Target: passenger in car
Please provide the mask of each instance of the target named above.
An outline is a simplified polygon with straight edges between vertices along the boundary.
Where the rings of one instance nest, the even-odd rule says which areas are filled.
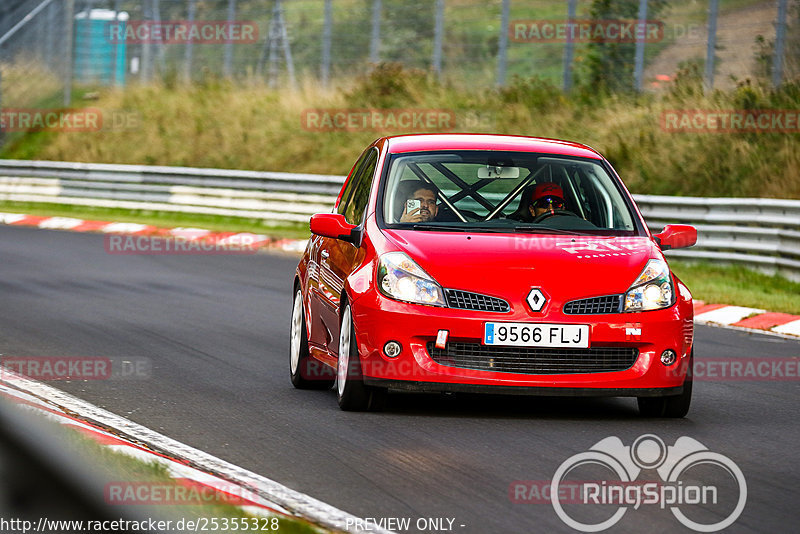
[[[434,185],[421,181],[401,182],[401,189],[399,197],[403,200],[400,222],[428,222],[433,221],[438,212],[437,197],[437,191]]]

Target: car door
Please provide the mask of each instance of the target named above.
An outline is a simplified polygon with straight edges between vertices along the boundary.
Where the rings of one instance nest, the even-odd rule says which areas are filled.
[[[314,254],[317,258],[315,272],[316,279],[312,284],[312,297],[316,302],[312,303],[313,308],[312,333],[309,338],[312,345],[322,348],[328,355],[319,354],[324,359],[334,359],[338,353],[339,310],[346,277],[352,272],[359,249],[353,244],[332,238],[315,236]],[[363,223],[363,218],[377,164],[378,152],[374,147],[363,154],[356,166],[353,174],[345,186],[336,211],[343,216],[350,224],[359,225]]]

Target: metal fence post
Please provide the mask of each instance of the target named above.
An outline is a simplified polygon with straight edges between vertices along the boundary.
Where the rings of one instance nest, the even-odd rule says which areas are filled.
[[[568,21],[568,31],[564,54],[563,71],[563,88],[564,92],[569,92],[572,88],[573,79],[572,66],[574,51],[574,42],[571,25],[576,17],[577,0],[568,0],[568,13],[567,17]]]
[[[322,46],[321,71],[322,84],[327,87],[330,76],[331,49],[332,29],[332,7],[331,0],[325,0],[324,5],[323,39]]]
[[[58,48],[55,44],[55,37],[53,29],[57,27],[56,16],[57,7],[51,4],[46,7],[46,26],[48,29],[45,34],[46,43],[45,44],[45,55],[44,59],[45,63],[50,70],[58,63],[54,61],[54,51]]]
[[[265,41],[265,47],[262,52],[262,57],[259,64],[258,74],[260,78],[263,62],[267,56],[269,61],[268,70],[268,84],[271,89],[277,86],[278,66],[278,48],[280,40],[280,33],[279,29],[280,19],[280,0],[276,0],[274,4],[267,38]]]
[[[229,40],[225,43],[224,52],[223,73],[223,77],[230,78],[232,73],[233,42]],[[236,17],[236,0],[228,0],[227,19],[229,29]]]
[[[193,57],[193,42],[191,38],[187,42],[184,52],[184,78],[185,82],[190,82],[192,78],[191,74]],[[188,0],[187,11],[187,19],[191,25],[195,20],[196,0]]]
[[[772,67],[772,85],[777,88],[782,83],[783,69],[784,47],[786,27],[787,7],[787,0],[779,0],[778,11],[778,15],[776,25],[776,37]]]
[[[433,70],[437,77],[441,77],[442,71],[442,54],[444,23],[444,0],[437,0],[435,8],[434,44],[433,49],[432,66]]]
[[[74,0],[66,0],[65,5],[65,51],[64,74],[64,92],[63,105],[67,108],[71,103],[73,60],[73,45],[74,41],[73,36],[74,6]]]
[[[44,22],[41,20],[46,17],[43,13],[32,21],[35,29],[35,35],[34,37],[35,41],[33,44],[36,50],[35,55],[39,60],[44,60],[44,55],[43,50],[45,47],[46,39],[46,35],[48,32]]]
[[[379,60],[380,38],[381,24],[382,0],[373,0],[370,47],[370,62],[375,65]]]
[[[158,32],[157,36],[151,63],[152,71],[150,72],[154,75],[156,71],[154,66],[157,63],[161,70],[159,72],[163,75],[165,66],[164,57],[164,52],[165,52],[162,40],[162,34]],[[160,0],[152,0],[153,19],[156,26],[160,26],[161,21]]]
[[[280,0],[276,1],[277,10],[280,22],[280,35],[284,53],[284,60],[286,64],[288,76],[289,76],[290,84],[293,88],[296,87],[296,82],[293,58],[292,59],[291,49],[288,37],[288,33]]]
[[[508,40],[509,24],[510,0],[503,0],[502,7],[498,52],[497,77],[497,86],[502,86],[505,84],[507,65],[507,56]]]
[[[641,92],[642,88],[644,63],[645,39],[641,38],[642,39],[636,39],[635,60],[634,81],[634,88],[637,92]],[[638,23],[637,33],[643,32],[646,23],[647,15],[648,0],[639,0]]]
[[[142,82],[146,83],[150,81],[152,62],[152,51],[150,39],[145,39],[141,45],[141,55],[140,78]],[[144,23],[151,18],[151,2],[154,0],[143,0],[143,21]]]
[[[119,44],[113,42],[111,43],[112,55],[111,82],[114,86],[118,85],[118,77],[117,75],[118,69],[117,65],[119,60],[118,55]],[[119,26],[119,17],[121,0],[114,0],[113,8],[114,14],[114,24]]]
[[[91,13],[94,8],[94,0],[85,0],[84,7],[84,12],[86,16],[84,20],[83,30],[82,49],[75,48],[76,61],[82,66],[79,70],[82,77],[86,77],[93,78],[92,74],[91,59]],[[79,79],[77,83],[82,83],[85,79]]]
[[[710,0],[708,27],[708,37],[706,58],[705,71],[705,76],[706,86],[708,90],[713,89],[714,81],[715,56],[717,27],[718,5],[718,0]]]

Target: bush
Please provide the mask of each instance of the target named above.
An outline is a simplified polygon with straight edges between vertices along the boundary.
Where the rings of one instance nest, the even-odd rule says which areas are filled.
[[[345,93],[345,100],[354,107],[392,108],[413,105],[419,102],[423,93],[436,83],[431,80],[426,72],[418,69],[406,69],[399,63],[379,63],[368,73],[358,78],[354,87]]]

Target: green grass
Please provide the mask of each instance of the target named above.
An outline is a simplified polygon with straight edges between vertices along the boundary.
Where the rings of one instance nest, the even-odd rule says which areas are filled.
[[[67,217],[89,220],[138,223],[168,228],[173,227],[198,227],[214,231],[237,232],[249,232],[267,235],[276,238],[308,239],[310,232],[307,225],[287,223],[276,224],[261,219],[171,212],[162,212],[146,210],[134,210],[41,203],[29,203],[0,201],[0,212],[21,213],[32,215]]]
[[[793,282],[781,276],[774,276],[757,272],[741,266],[727,266],[705,262],[692,262],[669,260],[674,273],[690,288],[694,298],[710,303],[730,304],[800,315],[800,283]]]
[[[515,78],[504,88],[479,89],[443,85],[424,72],[386,66],[377,69],[373,74],[353,80],[349,86],[326,90],[308,80],[295,91],[273,90],[258,84],[239,86],[226,82],[191,87],[132,86],[124,91],[101,90],[99,101],[86,101],[85,106],[136,112],[146,120],[127,130],[78,133],[64,132],[50,135],[45,145],[34,134],[30,146],[20,141],[4,148],[0,156],[10,158],[205,167],[346,175],[363,148],[379,136],[410,132],[402,128],[354,131],[320,131],[303,124],[304,111],[311,109],[413,108],[451,111],[455,119],[455,131],[472,131],[560,138],[586,143],[606,155],[633,193],[721,197],[800,198],[800,133],[676,133],[662,129],[662,114],[669,109],[800,109],[800,82],[788,82],[780,91],[754,84],[726,92],[703,93],[701,82],[689,73],[671,90],[662,95],[601,95],[577,90],[566,96],[557,87],[536,78]]]

